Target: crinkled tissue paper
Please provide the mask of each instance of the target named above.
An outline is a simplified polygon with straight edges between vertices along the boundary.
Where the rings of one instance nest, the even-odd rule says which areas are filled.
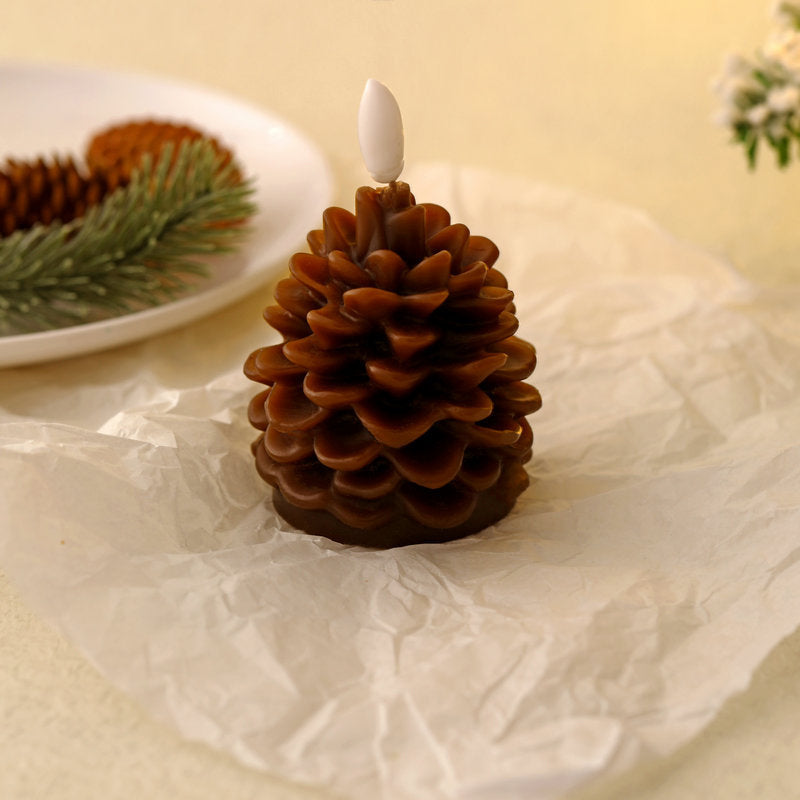
[[[240,374],[246,352],[231,347],[228,372],[194,385],[169,381],[168,361],[186,355],[167,346],[135,345],[123,351],[130,367],[115,367],[115,352],[62,364],[5,371],[0,386],[0,550],[3,568],[33,608],[59,628],[105,676],[187,737],[221,749],[248,765],[349,798],[552,799],[592,777],[629,767],[647,755],[667,755],[702,730],[729,696],[743,689],[766,654],[800,622],[800,294],[753,287],[722,261],[670,237],[639,212],[565,190],[476,170],[430,165],[408,178],[418,199],[440,203],[473,231],[497,241],[521,322],[520,335],[537,345],[539,364],[530,381],[543,393],[544,408],[531,417],[535,437],[530,486],[510,515],[492,528],[457,542],[380,551],[345,546],[295,532],[273,513],[267,488],[253,469],[245,405],[258,388]],[[278,338],[257,318],[240,324],[269,343]],[[202,347],[202,322],[192,346]]]

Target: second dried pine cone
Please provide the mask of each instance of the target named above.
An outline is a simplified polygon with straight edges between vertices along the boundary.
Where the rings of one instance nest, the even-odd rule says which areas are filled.
[[[130,182],[133,171],[138,168],[145,153],[157,158],[168,144],[173,145],[173,159],[177,157],[180,144],[203,139],[209,140],[220,157],[220,168],[227,166],[233,158],[231,151],[224,147],[215,139],[188,125],[150,119],[132,121],[110,127],[95,134],[90,141],[87,149],[86,160],[91,172],[102,176],[112,188],[126,185]]]

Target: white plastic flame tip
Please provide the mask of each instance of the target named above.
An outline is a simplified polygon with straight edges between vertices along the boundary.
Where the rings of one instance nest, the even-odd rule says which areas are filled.
[[[361,152],[367,170],[375,181],[382,183],[389,183],[397,179],[401,173],[404,165],[404,137],[401,113],[396,100],[388,88],[375,79],[368,79],[360,103],[358,119],[358,135]]]

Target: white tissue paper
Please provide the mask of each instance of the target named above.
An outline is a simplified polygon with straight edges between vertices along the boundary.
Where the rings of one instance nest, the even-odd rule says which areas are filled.
[[[800,623],[800,293],[757,290],[716,259],[669,237],[638,212],[561,190],[478,171],[428,167],[407,178],[418,200],[442,203],[461,222],[500,245],[500,267],[516,294],[521,336],[536,344],[540,363],[530,381],[541,390],[545,405],[531,419],[535,437],[530,486],[510,515],[494,527],[458,542],[379,551],[349,547],[295,532],[276,516],[250,456],[246,403],[259,388],[240,375],[246,353],[231,349],[228,372],[210,381],[170,380],[169,363],[198,357],[203,331],[170,347],[146,344],[124,350],[124,366],[111,354],[3,373],[0,435],[0,551],[3,567],[34,608],[66,634],[107,677],[185,735],[226,751],[246,764],[350,798],[510,800],[554,797],[598,774],[630,766],[645,755],[668,754],[703,728],[777,643]],[[259,319],[240,323],[267,344],[278,339]]]

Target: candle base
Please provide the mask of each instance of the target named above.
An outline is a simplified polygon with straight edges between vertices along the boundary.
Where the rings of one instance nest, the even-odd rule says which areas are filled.
[[[399,516],[384,524],[370,528],[358,528],[348,525],[326,510],[301,508],[290,503],[278,488],[273,488],[273,504],[276,511],[286,522],[308,534],[319,535],[339,543],[379,549],[385,549],[425,543],[440,543],[459,539],[476,533],[498,522],[511,511],[518,497],[530,482],[527,474],[519,462],[509,461],[506,465],[497,483],[489,489],[477,493],[475,506],[469,517],[461,524],[447,528],[428,526],[406,516]]]

